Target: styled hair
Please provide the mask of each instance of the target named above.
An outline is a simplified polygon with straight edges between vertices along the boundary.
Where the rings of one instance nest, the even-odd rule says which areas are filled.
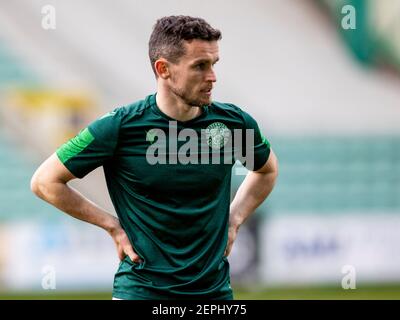
[[[185,53],[185,49],[183,41],[189,41],[194,39],[198,39],[208,41],[215,41],[220,40],[222,36],[220,31],[211,27],[204,19],[196,17],[178,15],[180,16],[168,16],[158,19],[153,29],[149,42],[149,57],[154,72],[157,76],[154,64],[156,60],[162,57],[173,63],[177,63],[180,57],[182,57]]]

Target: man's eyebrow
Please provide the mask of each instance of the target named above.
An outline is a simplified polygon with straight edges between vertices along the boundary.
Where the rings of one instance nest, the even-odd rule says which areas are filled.
[[[193,64],[202,63],[204,62],[207,63],[212,59],[201,58],[199,59],[194,61]],[[213,63],[215,63],[219,61],[219,57],[217,57],[214,61]]]

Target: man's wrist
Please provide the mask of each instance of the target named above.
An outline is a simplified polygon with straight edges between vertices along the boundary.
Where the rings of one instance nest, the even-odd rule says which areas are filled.
[[[240,214],[237,212],[231,211],[229,221],[229,225],[230,227],[236,229],[237,231],[243,222],[243,219],[242,219]]]
[[[114,216],[110,215],[108,219],[106,221],[103,227],[109,234],[112,234],[121,227],[118,219]]]

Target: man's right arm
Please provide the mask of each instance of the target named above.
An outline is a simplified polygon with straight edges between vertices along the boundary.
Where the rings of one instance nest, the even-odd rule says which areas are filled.
[[[81,220],[100,227],[107,231],[113,239],[117,248],[119,259],[122,260],[128,255],[133,262],[140,262],[140,258],[133,249],[125,232],[122,228],[117,218],[104,210],[91,201],[86,198],[76,190],[67,184],[71,180],[76,178],[64,165],[59,159],[55,152],[38,167],[31,180],[31,189],[37,196],[66,213],[77,219]]]

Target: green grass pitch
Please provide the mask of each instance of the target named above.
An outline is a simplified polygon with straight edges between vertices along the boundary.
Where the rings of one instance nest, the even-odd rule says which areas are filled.
[[[353,289],[344,290],[340,287],[334,287],[330,286],[322,287],[296,287],[262,288],[254,288],[250,289],[234,287],[235,300],[361,300],[370,300],[368,299],[378,300],[382,299],[389,300],[400,300],[400,284],[393,285],[372,285],[366,286],[360,285]],[[68,292],[56,290],[48,290],[50,291],[32,292],[0,292],[0,300],[65,300],[111,300],[111,292]]]

